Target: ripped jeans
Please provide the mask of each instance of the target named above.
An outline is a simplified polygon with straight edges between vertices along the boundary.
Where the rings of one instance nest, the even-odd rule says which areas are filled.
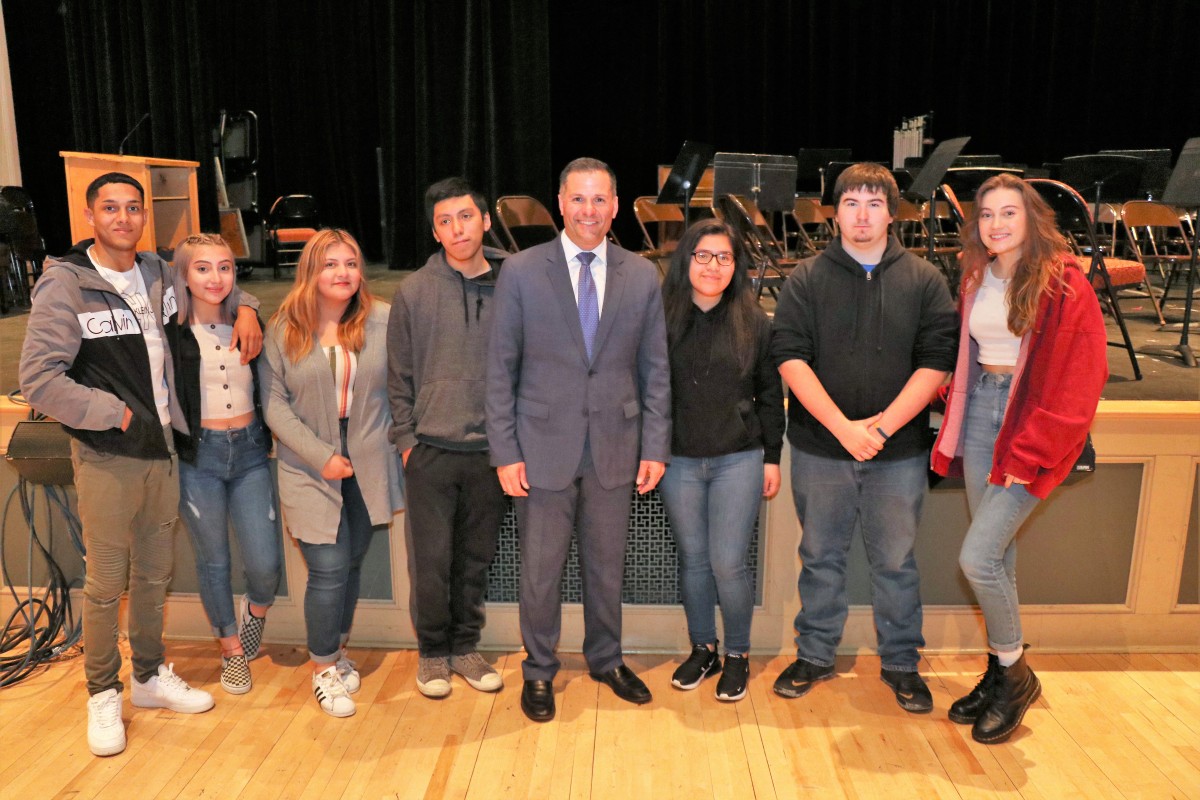
[[[271,436],[257,419],[245,428],[226,430],[202,429],[195,463],[180,462],[180,509],[193,545],[201,600],[215,637],[228,637],[239,633],[232,595],[229,523],[233,523],[243,563],[247,598],[253,605],[272,606],[280,579],[282,559],[282,535],[279,525],[275,491],[268,464]]]

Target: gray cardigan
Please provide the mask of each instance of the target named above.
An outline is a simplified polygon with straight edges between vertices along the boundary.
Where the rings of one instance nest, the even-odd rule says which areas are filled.
[[[276,437],[279,489],[285,524],[295,539],[312,544],[328,544],[336,542],[342,503],[340,480],[328,481],[321,477],[322,469],[331,456],[340,451],[340,430],[332,371],[318,342],[299,363],[292,363],[284,356],[282,337],[277,326],[270,325],[266,338],[264,362],[260,362],[260,395],[266,423]],[[373,525],[389,524],[395,511],[403,507],[399,456],[387,439],[392,420],[388,403],[386,339],[389,304],[375,300],[366,325],[364,348],[357,356],[357,370],[347,432],[349,456]]]

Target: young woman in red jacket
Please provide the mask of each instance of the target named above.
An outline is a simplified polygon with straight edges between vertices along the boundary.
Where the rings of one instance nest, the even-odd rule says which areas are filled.
[[[984,615],[990,651],[985,675],[973,691],[953,704],[948,717],[959,724],[973,724],[973,739],[988,744],[1005,741],[1020,724],[1026,710],[1040,696],[1041,685],[1024,658],[1016,583],[1016,534],[1037,503],[1064,479],[1081,453],[1107,376],[1106,335],[1096,295],[1055,226],[1054,214],[1032,187],[1013,175],[1001,174],[985,182],[977,192],[974,212],[964,231],[960,346],[944,422],[932,455],[933,469],[943,475],[963,475],[972,519],[960,553],[960,563]]]

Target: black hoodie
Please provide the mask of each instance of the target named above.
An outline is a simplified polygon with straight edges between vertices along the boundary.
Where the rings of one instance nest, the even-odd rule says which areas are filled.
[[[956,312],[944,276],[931,264],[907,251],[891,236],[879,264],[869,273],[834,240],[823,253],[799,263],[784,285],[776,309],[771,353],[777,366],[795,358],[807,362],[830,397],[848,419],[863,419],[883,411],[898,395],[916,369],[927,368],[947,372],[953,371],[957,340]],[[804,452],[831,458],[853,459],[833,435],[793,396],[789,403],[788,441]],[[914,456],[929,449],[928,414],[925,410],[892,435],[877,458],[889,460]]]

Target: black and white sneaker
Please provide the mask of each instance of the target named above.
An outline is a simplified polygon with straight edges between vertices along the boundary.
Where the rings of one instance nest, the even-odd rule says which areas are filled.
[[[712,650],[705,644],[693,644],[691,654],[675,671],[672,678],[672,685],[681,690],[694,690],[708,676],[721,671],[721,661],[714,641]]]
[[[220,684],[225,691],[231,694],[238,695],[248,693],[252,687],[252,678],[245,655],[239,654],[227,657],[222,657],[222,666],[220,676]]]
[[[749,675],[749,661],[746,654],[730,654],[726,653],[723,670],[716,689],[716,696],[718,700],[729,702],[740,700],[746,695]]]
[[[356,710],[355,703],[349,696],[338,674],[334,664],[330,664],[327,668],[312,675],[312,685],[314,696],[324,712],[332,716],[342,718],[352,716]]]
[[[251,661],[259,656],[266,619],[262,617],[255,616],[250,612],[248,597],[243,595],[240,606],[238,635],[246,660]]]

